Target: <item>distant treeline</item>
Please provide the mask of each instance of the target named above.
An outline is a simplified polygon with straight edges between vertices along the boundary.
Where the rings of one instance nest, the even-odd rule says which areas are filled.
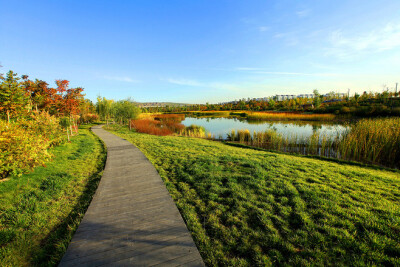
[[[339,98],[334,94],[323,95],[319,94],[317,90],[314,90],[314,98],[299,98],[277,101],[272,98],[268,100],[245,99],[228,103],[216,104],[195,105],[177,106],[153,107],[142,108],[143,112],[157,113],[158,112],[170,112],[168,113],[191,111],[224,111],[237,110],[260,111],[295,111],[304,112],[341,114],[365,117],[376,116],[387,116],[389,115],[400,116],[400,100],[399,93],[387,90],[381,93],[365,92],[361,95],[356,93],[352,96],[348,96]]]

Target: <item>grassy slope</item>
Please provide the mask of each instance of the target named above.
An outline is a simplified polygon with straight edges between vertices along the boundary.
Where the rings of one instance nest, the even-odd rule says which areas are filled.
[[[72,142],[56,147],[51,150],[55,157],[46,167],[39,167],[32,173],[17,177],[13,177],[9,180],[0,183],[0,266],[30,266],[34,265],[47,266],[55,265],[59,261],[66,249],[74,231],[77,227],[95,191],[103,169],[105,157],[104,147],[98,138],[93,134],[87,129],[81,129],[79,135],[72,138]]]
[[[161,137],[129,132],[122,128],[114,128],[113,132],[137,145],[153,163],[166,183],[168,188],[190,229],[205,261],[209,265],[266,265],[270,264],[307,265],[354,265],[377,264],[400,265],[400,173],[307,158],[233,147],[219,143],[200,139],[177,137]]]

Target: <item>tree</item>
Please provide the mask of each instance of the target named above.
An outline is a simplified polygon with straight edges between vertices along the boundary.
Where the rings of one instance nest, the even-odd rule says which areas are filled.
[[[108,122],[109,120],[112,116],[114,112],[113,107],[114,100],[109,100],[104,97],[102,99],[100,96],[97,98],[96,109],[97,113],[99,114],[102,120],[106,120],[108,126]]]
[[[274,109],[275,108],[276,102],[271,98],[268,103],[268,106],[272,109]]]
[[[313,90],[314,98],[313,103],[315,108],[321,107],[320,106],[322,103],[322,95],[320,95],[317,89],[315,89]]]
[[[51,94],[52,93],[51,89],[48,88],[48,84],[45,82],[41,80],[36,79],[35,81],[28,80],[26,75],[26,79],[24,79],[23,85],[24,89],[30,100],[30,103],[32,107],[33,109],[33,107],[38,111],[39,109],[42,110],[50,111],[51,107],[53,103],[52,99],[54,99]],[[55,89],[53,93],[56,93]]]
[[[129,122],[129,127],[131,128],[130,120],[132,119],[136,119],[137,117],[140,113],[140,109],[133,100],[129,99],[125,99],[127,100],[121,100],[117,102],[114,104],[115,108],[115,118],[124,124]]]
[[[7,74],[5,78],[4,77],[0,77],[2,81],[0,85],[0,110],[3,114],[7,114],[7,119],[10,123],[10,117],[20,115],[24,110],[28,103],[28,98],[24,91],[22,86],[16,73],[10,70]]]
[[[328,99],[334,99],[335,98],[337,94],[333,91],[332,91],[328,93]]]
[[[63,114],[68,115],[75,115],[79,114],[80,110],[81,103],[85,102],[84,101],[83,94],[82,95],[83,89],[83,88],[78,87],[76,88],[67,89],[65,94],[63,96],[62,106],[61,106],[60,110]]]

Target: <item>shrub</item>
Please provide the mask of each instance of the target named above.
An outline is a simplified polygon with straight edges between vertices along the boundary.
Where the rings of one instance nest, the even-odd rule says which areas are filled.
[[[0,119],[0,177],[5,179],[9,174],[18,175],[33,170],[33,168],[39,165],[44,165],[45,162],[51,158],[51,155],[46,151],[51,142],[42,135],[26,128],[22,124],[15,122],[8,123]],[[29,122],[25,122],[25,125],[29,125]]]
[[[50,147],[59,144],[64,141],[62,130],[59,124],[59,120],[53,116],[46,112],[34,112],[27,119],[8,123],[0,119],[0,177],[5,178],[10,174],[15,175],[19,175],[26,172],[32,171],[34,167],[45,164],[51,157],[47,150]]]
[[[29,119],[28,124],[21,122],[22,125],[31,131],[35,133],[40,135],[48,141],[49,141],[50,146],[58,145],[64,141],[62,129],[59,123],[59,119],[54,116],[52,116],[47,112],[33,112]]]
[[[79,119],[79,123],[93,123],[99,120],[99,116],[96,114],[90,113],[86,113],[88,114],[83,114]]]

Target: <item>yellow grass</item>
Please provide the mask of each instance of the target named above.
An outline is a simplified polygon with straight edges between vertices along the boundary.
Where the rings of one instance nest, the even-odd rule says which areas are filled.
[[[331,114],[305,114],[301,113],[283,112],[246,112],[247,114],[247,118],[251,120],[299,120],[320,121],[322,120],[325,121],[335,120],[335,115]]]
[[[139,115],[137,119],[153,119],[155,114],[156,115],[163,114],[161,113],[143,113],[139,114]]]

